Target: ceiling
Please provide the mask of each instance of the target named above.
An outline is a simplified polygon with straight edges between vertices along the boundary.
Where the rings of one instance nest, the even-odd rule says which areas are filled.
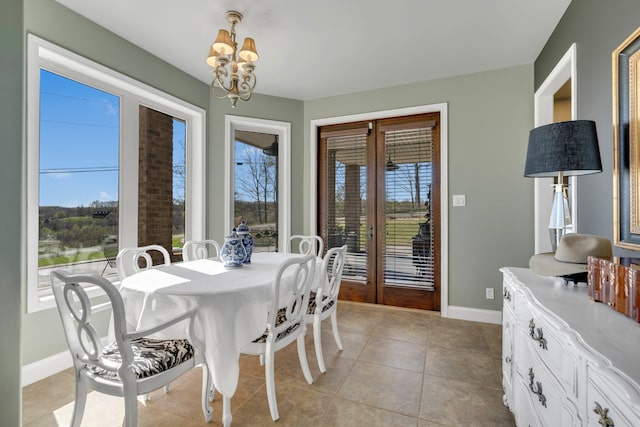
[[[260,0],[108,0],[56,0],[62,4],[207,84],[211,81],[210,67],[204,62],[219,28],[230,29],[225,17],[226,10],[238,10],[245,18],[236,28],[238,42],[247,37],[254,37],[260,57],[256,64],[257,93],[294,99],[306,100],[533,63],[565,11],[571,0],[356,0]]]

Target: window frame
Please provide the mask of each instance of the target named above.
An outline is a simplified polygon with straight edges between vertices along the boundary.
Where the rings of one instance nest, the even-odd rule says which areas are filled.
[[[175,97],[115,71],[49,42],[32,34],[27,35],[27,114],[26,119],[27,141],[26,166],[26,246],[27,312],[30,313],[55,307],[55,302],[50,288],[38,288],[38,244],[39,182],[40,68],[44,69],[120,97],[119,186],[118,192],[119,208],[119,240],[121,247],[137,245],[137,221],[130,220],[138,216],[137,194],[138,170],[138,142],[139,106],[144,105],[185,121],[186,125],[186,144],[185,239],[203,239],[205,234],[206,155],[206,110]],[[89,290],[90,297],[98,294],[97,290]]]

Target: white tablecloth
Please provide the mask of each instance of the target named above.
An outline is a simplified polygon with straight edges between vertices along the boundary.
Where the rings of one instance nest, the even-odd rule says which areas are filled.
[[[216,389],[228,397],[232,397],[238,386],[240,347],[261,335],[265,329],[273,282],[279,266],[284,260],[300,255],[283,253],[253,253],[251,264],[238,268],[228,268],[218,261],[202,260],[179,263],[143,271],[126,278],[121,282],[121,291],[124,301],[129,330],[151,327],[171,317],[192,309],[196,311],[196,329],[205,346],[203,353],[211,372]],[[165,331],[160,337],[181,337],[185,335],[185,327],[178,325]],[[285,280],[281,285],[281,299],[290,291],[290,287]],[[314,283],[321,277],[322,265],[318,260]]]

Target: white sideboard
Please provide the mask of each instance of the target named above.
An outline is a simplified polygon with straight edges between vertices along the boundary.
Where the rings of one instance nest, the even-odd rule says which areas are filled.
[[[640,325],[605,304],[588,300],[586,284],[568,286],[562,279],[538,276],[529,269],[508,267],[500,270],[503,274],[503,340],[502,361],[504,402],[511,410],[519,427],[554,427],[577,426],[610,427],[640,427]]]

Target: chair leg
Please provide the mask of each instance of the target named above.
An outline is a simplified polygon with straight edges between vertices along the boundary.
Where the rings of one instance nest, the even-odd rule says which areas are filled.
[[[208,400],[211,402],[215,400],[215,391],[216,393],[215,385],[211,379],[209,386],[208,391],[207,397],[208,395]]]
[[[230,427],[231,425],[232,419],[230,403],[230,398],[226,396],[223,396],[223,413],[222,418],[223,426],[226,427]]]
[[[269,407],[271,416],[273,421],[277,421],[279,418],[275,388],[274,367],[274,352],[270,342],[267,342],[265,356],[265,371],[267,394]]]
[[[337,310],[334,310],[331,315],[331,319],[332,329],[334,337],[336,344],[339,349],[339,350],[343,350],[343,345],[340,338],[338,330],[337,319]]]
[[[314,340],[314,344],[316,355],[318,365],[320,372],[324,373],[326,372],[326,368],[324,360],[321,339],[321,320],[318,316],[314,316],[313,328]]]
[[[137,400],[137,396],[135,392],[135,383],[130,387],[124,387],[124,395],[125,413],[125,417],[123,425],[126,427],[137,427],[137,406],[138,402]]]
[[[74,408],[72,418],[70,425],[72,427],[80,427],[82,420],[87,398],[87,392],[88,392],[86,383],[80,379],[80,375],[76,372],[76,380],[75,395]]]
[[[168,384],[164,386],[164,392],[167,393],[169,392],[169,384]]]
[[[211,377],[207,367],[206,363],[202,363],[202,409],[206,424],[212,421],[213,409],[209,404],[209,396],[211,385]]]
[[[313,380],[308,364],[306,356],[305,341],[305,335],[298,335],[297,342],[297,347],[300,364],[305,378],[308,384],[312,384]]]

